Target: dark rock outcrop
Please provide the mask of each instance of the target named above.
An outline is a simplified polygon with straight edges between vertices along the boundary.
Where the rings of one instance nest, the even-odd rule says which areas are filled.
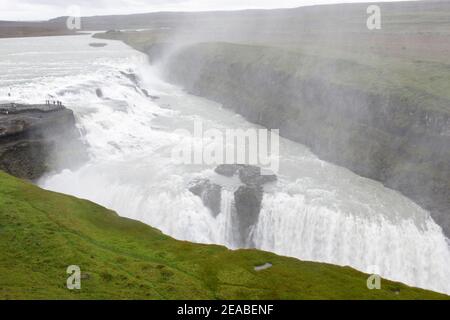
[[[219,166],[214,169],[216,173],[227,177],[231,177],[238,174],[241,182],[247,185],[262,185],[267,183],[274,182],[278,179],[276,175],[266,175],[262,174],[261,168],[256,166],[240,164],[224,164]]]
[[[159,97],[154,95],[150,95],[148,91],[145,89],[141,88],[141,90],[144,94],[147,97],[153,100],[157,100],[161,98]]]
[[[94,47],[98,47],[96,48],[103,47],[104,47],[108,45],[107,43],[99,43],[93,42],[95,43],[89,43],[89,46]]]
[[[236,214],[232,216],[232,222],[239,232],[234,237],[236,246],[241,247],[255,247],[251,235],[252,228],[257,222],[259,217],[264,191],[263,186],[267,183],[277,181],[276,175],[262,175],[259,167],[250,165],[234,164],[224,164],[215,168],[215,173],[228,177],[232,177],[238,174],[242,184],[234,193],[234,201],[232,210],[234,209]],[[200,197],[206,207],[210,209],[212,215],[215,217],[221,213],[221,200],[222,186],[211,182],[209,179],[199,179],[191,182],[189,189],[192,193]]]
[[[262,174],[261,169],[261,168],[254,166],[243,166],[239,171],[239,177],[240,179],[244,184],[257,186],[261,186],[267,183],[273,182],[277,181],[277,176],[275,175],[266,175]]]
[[[121,71],[122,76],[123,75],[133,82],[133,84],[137,85],[139,84],[139,80],[136,74],[135,75],[132,71],[128,72]]]
[[[241,165],[237,164],[224,164],[216,167],[215,170],[216,173],[227,177],[233,177],[234,175],[238,173],[238,172],[241,167]]]
[[[87,158],[86,150],[80,139],[80,135],[75,125],[75,120],[72,111],[61,106],[45,105],[2,105],[0,109],[5,110],[0,115],[0,169],[14,176],[30,180],[35,180],[41,177],[46,172],[63,169],[62,165],[70,167],[75,167]]]
[[[277,175],[262,175],[260,167],[250,165],[238,164],[225,164],[216,167],[215,172],[224,176],[231,177],[238,174],[240,180],[244,185],[240,186],[234,193],[234,206],[236,210],[236,222],[239,232],[239,241],[241,246],[246,247],[254,247],[254,244],[251,238],[251,229],[257,222],[259,217],[263,195],[263,185],[267,183],[277,181]]]
[[[221,195],[222,187],[216,184],[212,183],[207,179],[199,179],[201,180],[196,180],[192,182],[189,188],[190,191],[201,198],[205,206],[210,209],[212,215],[215,217],[220,214],[221,208]]]
[[[250,237],[251,231],[251,227],[255,225],[258,221],[259,215],[261,208],[261,204],[263,196],[263,189],[261,186],[251,185],[246,185],[238,188],[238,189],[234,194],[235,206],[237,214],[237,223],[239,230],[239,234],[241,238],[241,243],[248,247],[253,247],[254,243]]]
[[[96,89],[96,94],[98,98],[103,98],[103,93],[101,89],[99,88]]]

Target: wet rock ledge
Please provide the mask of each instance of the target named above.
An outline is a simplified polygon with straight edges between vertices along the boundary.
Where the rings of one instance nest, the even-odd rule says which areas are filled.
[[[215,168],[215,172],[219,175],[232,178],[231,177],[238,176],[241,183],[234,192],[234,199],[232,207],[233,212],[232,217],[232,223],[239,232],[233,236],[236,247],[255,247],[251,235],[252,227],[258,222],[264,191],[265,184],[277,181],[277,175],[262,175],[260,167],[240,164],[224,164]],[[216,218],[221,212],[222,204],[222,186],[213,182],[209,178],[193,180],[188,188],[191,192],[201,198],[204,205],[209,209],[211,214]]]
[[[75,119],[72,111],[62,105],[44,104],[11,104],[0,104],[0,169],[17,177],[34,181],[41,177],[45,172],[57,171],[67,167],[75,167],[88,157],[79,132],[75,125]]]

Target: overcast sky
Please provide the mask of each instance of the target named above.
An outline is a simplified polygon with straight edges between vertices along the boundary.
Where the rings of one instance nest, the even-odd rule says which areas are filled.
[[[285,8],[296,7],[305,5],[339,3],[346,2],[370,2],[370,1],[352,0],[341,1],[335,0],[73,0],[0,0],[0,20],[45,20],[59,16],[68,15],[68,7],[76,5],[80,7],[82,16],[152,12],[157,11],[198,11],[221,10],[232,10],[252,8]],[[381,1],[372,1],[373,2],[383,2]]]

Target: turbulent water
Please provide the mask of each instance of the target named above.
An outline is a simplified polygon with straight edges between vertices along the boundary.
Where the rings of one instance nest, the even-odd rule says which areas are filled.
[[[237,228],[233,223],[233,193],[237,182],[228,181],[228,187],[222,191],[221,212],[215,219],[199,198],[187,190],[188,183],[197,177],[218,178],[210,167],[175,164],[170,151],[187,140],[174,130],[182,128],[192,130],[194,120],[202,120],[206,128],[255,128],[253,124],[207,100],[187,94],[180,89],[158,79],[158,69],[147,64],[145,56],[118,42],[106,41],[109,45],[100,49],[87,46],[93,40],[88,36],[59,37],[0,40],[0,100],[11,100],[33,103],[55,98],[74,110],[79,128],[89,149],[90,160],[77,170],[50,174],[39,182],[42,187],[88,199],[118,211],[121,215],[145,222],[176,238],[195,242],[223,244],[235,249]],[[258,248],[302,259],[351,266],[366,272],[377,270],[382,276],[412,285],[450,293],[450,250],[442,231],[432,220],[428,213],[406,198],[374,181],[362,178],[344,169],[320,160],[303,146],[281,138],[279,182],[266,190],[259,219],[252,231],[253,240]],[[100,88],[103,94],[100,98],[95,92]],[[191,138],[195,144],[201,142]]]

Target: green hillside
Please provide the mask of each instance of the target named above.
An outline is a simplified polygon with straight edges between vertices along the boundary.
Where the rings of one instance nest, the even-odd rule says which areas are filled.
[[[438,299],[447,297],[442,295],[383,280],[381,290],[368,290],[366,286],[367,275],[351,269],[331,265],[301,261],[255,250],[230,251],[220,246],[194,244],[175,240],[144,224],[120,217],[115,213],[90,202],[43,190],[33,185],[0,172],[0,299],[260,299]],[[70,265],[79,265],[82,271],[82,289],[71,291],[66,288],[66,268]],[[255,271],[253,267],[272,262],[273,267],[263,271]]]

